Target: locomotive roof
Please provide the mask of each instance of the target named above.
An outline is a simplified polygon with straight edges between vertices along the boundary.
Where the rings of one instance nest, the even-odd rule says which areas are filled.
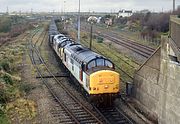
[[[77,62],[82,63],[87,63],[94,59],[99,58],[104,58],[104,57],[92,51],[87,48],[84,47],[79,44],[72,43],[70,44],[65,47],[71,54],[72,58],[74,58]]]
[[[53,31],[49,31],[49,35],[55,35],[59,34],[59,32],[54,30]]]
[[[58,42],[58,45],[60,42],[60,44],[64,42],[71,41],[69,42],[73,42],[71,39],[67,38],[68,39],[64,39]]]

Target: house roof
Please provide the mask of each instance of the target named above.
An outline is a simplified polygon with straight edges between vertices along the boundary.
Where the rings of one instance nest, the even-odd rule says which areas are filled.
[[[119,10],[119,13],[133,13],[132,10]]]

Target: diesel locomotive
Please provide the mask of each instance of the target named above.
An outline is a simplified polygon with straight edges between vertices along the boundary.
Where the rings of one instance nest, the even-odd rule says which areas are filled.
[[[115,67],[112,61],[111,61],[105,57],[89,49],[84,47],[80,44],[77,43],[71,39],[62,34],[58,32],[55,21],[53,19],[50,24],[49,31],[49,43],[57,55],[60,59],[61,63],[64,65],[71,75],[76,81],[83,90],[83,91],[86,95],[85,96],[92,102],[98,104],[111,104],[119,93],[120,91],[120,77],[119,73],[115,72]]]

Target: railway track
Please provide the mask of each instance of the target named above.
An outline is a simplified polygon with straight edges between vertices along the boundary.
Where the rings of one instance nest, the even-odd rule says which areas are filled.
[[[105,38],[113,42],[126,48],[146,58],[150,57],[152,53],[153,53],[155,49],[146,46],[135,42],[131,40],[129,40],[123,37],[120,37],[119,34],[112,32],[107,32],[100,30],[96,28],[95,30],[97,30],[94,33],[94,35],[97,35],[103,38]],[[89,31],[89,27],[88,29],[87,26],[83,25],[81,28],[83,29],[81,30],[88,31]]]
[[[77,97],[75,96],[74,95],[72,90],[69,91],[67,87],[63,84],[65,82],[62,80],[58,80],[48,67],[48,66],[44,61],[42,56],[41,55],[40,51],[36,45],[32,43],[32,38],[37,34],[38,30],[34,32],[32,36],[29,40],[30,40],[29,45],[30,43],[30,57],[33,64],[37,71],[38,75],[41,79],[43,83],[47,88],[51,94],[52,95],[52,99],[57,103],[56,108],[55,106],[56,109],[52,111],[53,116],[59,119],[59,123],[99,123],[97,124],[102,123],[100,124],[106,123],[110,124],[114,123],[131,124],[132,124],[132,121],[119,111],[115,109],[109,108],[103,108],[105,109],[93,107],[94,109],[91,108],[79,101]],[[46,36],[45,36],[48,32],[44,33],[43,38],[40,42],[40,47],[42,43],[44,41],[45,41]],[[42,78],[47,75],[49,75],[54,78]],[[39,67],[40,63],[44,67],[43,69]],[[34,42],[37,44],[38,40],[37,42]],[[110,113],[111,111],[114,113]],[[109,113],[109,116],[108,115],[107,113]]]
[[[135,123],[134,121],[129,119],[125,114],[121,112],[118,108],[114,107],[102,108],[98,108],[94,106],[94,107],[96,110],[97,111],[101,114],[106,118],[106,122],[110,124],[135,124]]]
[[[124,73],[124,77],[125,76],[130,80],[134,79],[133,78],[132,74],[127,73],[125,70],[126,69],[124,69],[118,65],[116,64],[115,63],[116,68],[120,70],[123,75]],[[139,64],[137,62],[133,62],[137,65],[136,67],[132,65],[118,56],[117,55],[113,55],[115,56],[120,60],[124,62],[124,64],[128,65],[129,66],[133,69],[134,69],[138,68]],[[111,57],[107,56],[103,53],[103,51],[98,50],[96,47],[92,46],[93,49],[98,53],[107,57],[111,59]],[[122,79],[120,80],[123,82],[128,82]],[[110,50],[109,52],[111,52],[113,54]],[[116,61],[117,63],[117,60]]]
[[[46,30],[45,33],[40,43],[39,44],[39,48],[41,46],[44,41],[45,41],[48,34],[48,32]]]
[[[54,78],[49,79],[45,79],[41,78],[41,79],[52,95],[56,101],[59,105],[61,112],[64,112],[65,116],[66,115],[64,119],[60,118],[60,123],[99,123],[103,123],[103,121],[98,117],[96,117],[92,111],[76,99],[71,92],[67,91],[69,90],[61,84],[63,83],[59,81],[53,74],[49,69],[48,67],[41,56],[35,45],[30,42],[31,43],[30,48],[30,57],[34,66],[36,69],[39,76],[42,77],[48,74],[52,76]],[[43,72],[38,66],[39,64],[43,64],[44,68],[45,66],[46,71],[43,70]],[[56,112],[59,116],[61,115],[60,113],[56,111],[55,114]],[[47,81],[48,80],[50,81]]]

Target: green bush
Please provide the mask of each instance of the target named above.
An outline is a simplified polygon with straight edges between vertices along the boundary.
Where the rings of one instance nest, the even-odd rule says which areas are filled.
[[[12,76],[10,76],[6,74],[3,76],[3,79],[6,83],[7,84],[13,85],[13,81],[11,77]]]
[[[0,69],[2,69],[7,72],[10,72],[11,68],[10,70],[10,62],[9,64],[8,60],[4,60],[0,62]]]
[[[102,43],[104,39],[102,37],[98,37],[97,40],[98,43]]]
[[[0,23],[0,32],[4,32],[5,33],[10,31],[11,29],[11,19],[9,18],[3,17],[5,18],[1,18]]]
[[[23,92],[27,93],[27,94],[32,90],[36,88],[31,84],[26,83],[22,83],[20,86],[20,90]]]
[[[178,18],[180,18],[180,15],[178,15]]]
[[[1,124],[10,124],[10,123],[7,116],[5,115],[7,114],[0,114],[0,120]]]
[[[0,123],[3,124],[10,124],[7,116],[4,108],[6,106],[4,106],[0,104]]]
[[[5,89],[0,89],[0,104],[5,104],[8,100],[9,99],[7,93]]]

